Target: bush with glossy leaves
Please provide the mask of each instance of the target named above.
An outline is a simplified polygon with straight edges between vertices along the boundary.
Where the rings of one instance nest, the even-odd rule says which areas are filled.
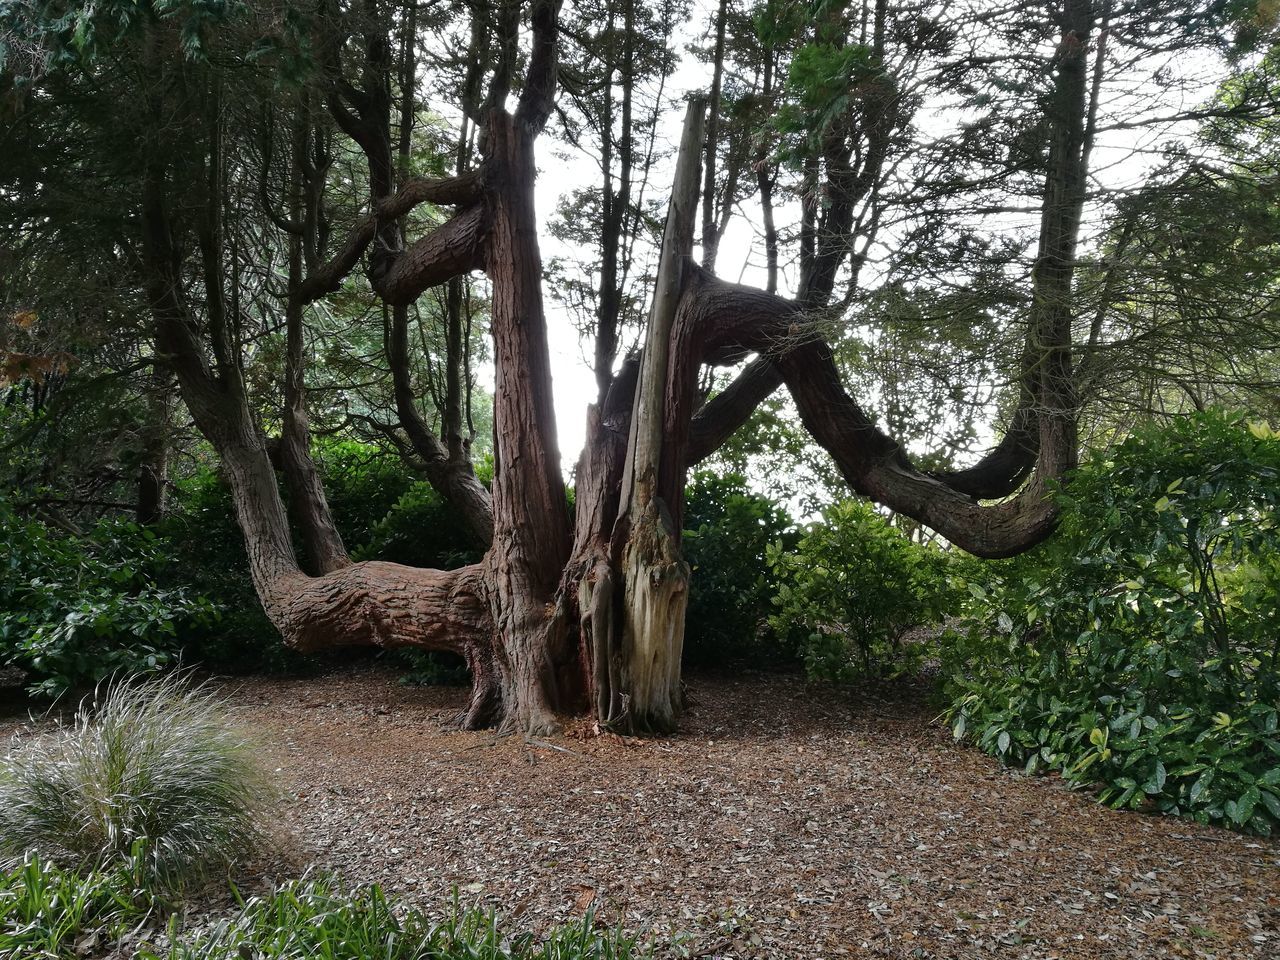
[[[810,676],[842,683],[868,676],[889,676],[909,671],[919,665],[926,648],[903,642],[903,633],[910,627],[939,622],[953,606],[953,594],[947,582],[947,556],[939,549],[910,541],[867,502],[848,500],[824,510],[821,521],[809,524],[791,552],[776,545],[769,550],[769,563],[778,582],[771,625],[799,649]]]
[[[1267,835],[1280,827],[1280,633],[1276,630],[1280,575],[1280,440],[1267,426],[1217,414],[1204,414],[1141,432],[1079,469],[1061,495],[1063,511],[1058,536],[1029,555],[987,567],[986,583],[970,582],[966,629],[950,649],[944,690],[954,734],[1030,772],[1056,769],[1073,785],[1100,784],[1099,800],[1112,806],[1159,811]]]

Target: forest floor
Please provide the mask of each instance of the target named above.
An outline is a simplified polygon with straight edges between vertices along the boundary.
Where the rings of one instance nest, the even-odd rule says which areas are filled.
[[[678,736],[641,741],[594,734],[585,723],[547,741],[458,731],[451,724],[467,698],[463,688],[399,686],[393,672],[364,667],[315,678],[237,681],[227,685],[240,717],[263,744],[289,794],[285,822],[294,839],[283,870],[330,869],[352,884],[375,881],[432,912],[446,912],[455,887],[462,902],[495,908],[513,927],[541,929],[592,909],[602,923],[620,924],[659,945],[661,956],[740,958],[900,957],[905,958],[1280,958],[1280,844],[1167,818],[1111,811],[1049,777],[1026,778],[953,741],[919,691],[906,685],[841,694],[788,676],[690,680],[690,710]]]

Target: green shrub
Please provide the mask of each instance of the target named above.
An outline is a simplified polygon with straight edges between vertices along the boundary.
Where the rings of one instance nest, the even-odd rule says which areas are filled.
[[[775,630],[798,646],[810,676],[841,682],[865,676],[899,673],[914,666],[922,656],[922,647],[900,643],[901,634],[909,627],[940,621],[953,602],[946,576],[946,556],[936,548],[917,545],[898,532],[870,505],[852,499],[824,510],[822,520],[808,525],[793,552],[776,545],[769,550],[769,562],[779,583],[771,622]]]
[[[205,466],[178,482],[171,512],[160,525],[156,533],[171,561],[164,575],[167,585],[193,590],[202,595],[217,598],[221,612],[216,622],[195,625],[181,635],[183,661],[231,673],[283,670],[297,665],[301,658],[287,649],[263,610],[251,580],[244,540],[234,516],[230,492],[215,470]]]
[[[779,646],[767,622],[777,582],[766,556],[771,543],[794,544],[794,524],[785,510],[767,497],[751,491],[742,476],[695,473],[685,491],[684,555],[693,570],[685,632],[685,658],[687,663],[702,664],[744,661],[765,667],[791,658],[788,651]]]
[[[74,687],[91,684],[112,673],[151,670],[174,658],[182,633],[216,620],[216,607],[196,591],[182,586],[162,587],[156,581],[167,560],[154,533],[130,522],[104,521],[82,539],[56,534],[37,521],[20,518],[0,501],[0,653],[0,661],[23,668],[33,679],[32,693],[54,696]]]
[[[364,560],[381,560],[408,565],[438,569],[451,569],[477,562],[485,550],[470,534],[459,512],[448,505],[426,481],[413,481],[405,492],[377,522],[365,532],[365,537],[352,548],[353,558]]]
[[[1208,413],[1137,435],[1079,470],[1061,497],[1063,513],[1057,538],[1027,556],[990,566],[988,584],[973,583],[967,630],[950,651],[945,690],[954,733],[1026,771],[1057,769],[1072,784],[1100,783],[1100,799],[1111,806],[1149,809],[1267,834],[1280,825],[1280,639],[1276,617],[1280,547],[1280,442],[1267,428]]]
[[[246,956],[262,960],[465,960],[629,960],[649,955],[621,932],[597,933],[590,915],[579,922],[557,929],[543,942],[528,934],[509,934],[491,914],[454,907],[447,919],[437,924],[419,910],[393,905],[377,885],[349,894],[341,892],[333,881],[322,878],[288,883],[265,897],[251,899],[237,916],[185,941],[179,936],[166,952],[140,951],[137,960],[240,960]]]
[[[31,852],[71,866],[90,868],[124,863],[144,844],[147,870],[159,884],[175,886],[202,875],[210,868],[238,861],[259,848],[264,837],[260,823],[271,793],[248,741],[227,721],[225,703],[181,674],[152,679],[129,678],[100,689],[94,699],[85,698],[71,726],[23,743],[0,763],[0,853],[17,859]]]
[[[36,960],[40,958],[82,957],[115,939],[147,917],[157,904],[143,869],[144,858],[139,851],[127,861],[108,869],[84,873],[62,869],[31,853],[13,870],[0,872],[0,960]]]
[[[360,550],[369,540],[373,529],[392,509],[417,481],[401,458],[392,452],[371,444],[320,436],[313,444],[313,456],[323,481],[326,497],[333,519],[349,550]]]

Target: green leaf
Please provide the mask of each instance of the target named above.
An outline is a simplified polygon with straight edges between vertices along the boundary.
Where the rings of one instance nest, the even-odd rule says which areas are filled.
[[[1274,818],[1280,821],[1280,797],[1268,790],[1261,790],[1259,796],[1262,804]]]
[[[1236,801],[1229,817],[1238,825],[1243,825],[1252,817],[1254,809],[1260,798],[1260,793],[1256,787],[1251,787]]]

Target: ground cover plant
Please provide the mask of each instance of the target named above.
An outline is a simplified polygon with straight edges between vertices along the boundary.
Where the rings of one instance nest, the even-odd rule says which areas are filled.
[[[18,866],[0,870],[0,960],[46,960],[93,955],[106,948],[128,931],[158,914],[159,904],[148,883],[143,858],[137,857],[100,869],[80,870],[64,869],[32,853]]]
[[[956,735],[1025,770],[1057,770],[1073,785],[1100,784],[1099,800],[1113,806],[1160,811],[1268,835],[1280,828],[1280,635],[1276,629],[1280,543],[1280,440],[1266,425],[1208,413],[1141,432],[1083,466],[1061,494],[1063,510],[1060,535],[1036,552],[992,568],[987,582],[971,581],[968,633],[953,646],[945,679],[946,713]]]
[[[377,884],[348,891],[331,877],[314,877],[286,883],[243,901],[226,916],[187,931],[182,903],[157,897],[142,859],[86,871],[65,870],[32,854],[19,866],[0,872],[0,960],[62,960],[109,955],[144,960],[409,960],[638,960],[650,953],[619,930],[598,930],[592,914],[540,937],[510,929],[491,912],[461,906],[456,898],[441,921],[390,899]]]
[[[271,790],[255,756],[255,746],[228,719],[224,701],[206,687],[193,684],[188,676],[173,673],[156,679],[128,678],[104,685],[83,701],[71,724],[20,743],[0,763],[0,853],[17,862],[31,854],[76,868],[110,867],[140,858],[156,887],[176,889],[207,876],[210,870],[247,859],[264,846]]]
[[[209,930],[185,939],[177,929],[167,950],[140,949],[137,960],[240,960],[247,955],[264,960],[632,960],[648,954],[632,939],[617,931],[598,932],[590,913],[575,924],[553,930],[545,939],[509,930],[492,912],[461,908],[456,899],[444,920],[433,920],[420,910],[392,902],[377,884],[347,892],[329,877],[290,882],[263,896],[249,899],[238,913]]]

